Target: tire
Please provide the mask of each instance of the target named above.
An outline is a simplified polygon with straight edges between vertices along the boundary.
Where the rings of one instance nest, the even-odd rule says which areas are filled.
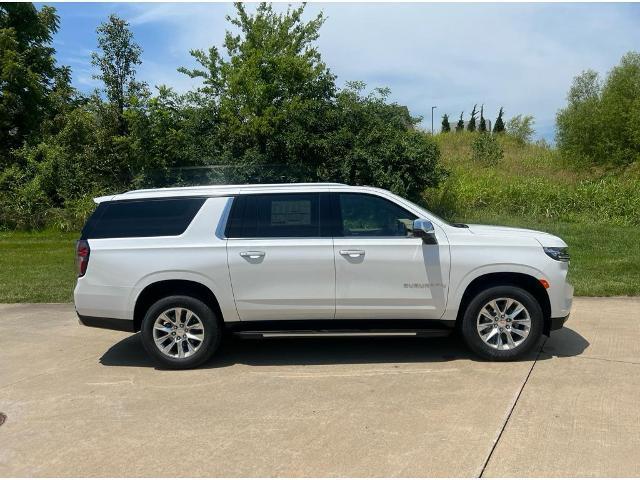
[[[480,292],[470,302],[463,316],[461,328],[462,335],[465,342],[471,350],[484,359],[495,361],[505,361],[516,360],[522,357],[537,345],[542,334],[544,318],[540,304],[529,292],[514,286],[495,286]],[[525,308],[518,312],[520,306]]]
[[[222,330],[216,316],[210,307],[198,299],[187,296],[177,295],[163,298],[154,303],[147,311],[141,325],[141,336],[144,347],[153,360],[163,367],[173,369],[187,369],[196,367],[207,361],[216,352],[221,340]],[[175,340],[180,337],[180,341]]]

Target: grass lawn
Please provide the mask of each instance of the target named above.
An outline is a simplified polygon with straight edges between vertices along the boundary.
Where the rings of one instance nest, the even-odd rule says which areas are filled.
[[[489,218],[485,216],[480,218],[466,218],[467,223],[479,223],[505,225],[545,231],[561,237],[569,246],[571,261],[569,272],[570,281],[575,286],[575,294],[581,296],[591,296],[640,295],[640,248],[638,244],[640,233],[640,226],[619,226],[598,224],[596,220],[592,223],[565,223],[546,221],[532,221],[519,218]]]
[[[0,303],[35,302],[71,302],[73,298],[73,289],[75,285],[75,240],[79,238],[79,233],[39,232],[35,233],[19,232],[0,232]]]
[[[499,224],[538,229],[559,235],[569,244],[572,257],[570,272],[571,280],[576,289],[576,295],[597,296],[626,295],[640,295],[640,250],[638,246],[640,227],[609,226],[592,223],[562,223],[543,221],[529,221],[521,218],[485,217],[463,219],[471,223]],[[35,233],[15,232],[1,232],[0,237],[0,303],[31,302],[71,302],[75,282],[74,247],[78,233],[39,232]]]

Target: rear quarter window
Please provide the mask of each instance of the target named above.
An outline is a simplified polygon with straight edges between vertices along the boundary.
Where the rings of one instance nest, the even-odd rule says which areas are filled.
[[[134,200],[102,202],[87,222],[82,232],[82,239],[170,236],[182,235],[204,203],[206,198],[188,198]]]

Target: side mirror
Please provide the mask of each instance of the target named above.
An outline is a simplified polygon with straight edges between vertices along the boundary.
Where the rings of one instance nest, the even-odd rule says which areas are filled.
[[[437,244],[437,240],[435,235],[435,231],[433,225],[429,220],[423,219],[417,219],[413,221],[413,229],[412,227],[414,237],[422,238],[425,244]]]

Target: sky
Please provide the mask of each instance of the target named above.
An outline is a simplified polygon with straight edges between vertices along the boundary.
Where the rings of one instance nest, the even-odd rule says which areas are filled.
[[[453,123],[464,110],[466,120],[474,104],[484,104],[486,118],[493,120],[502,105],[506,119],[518,114],[534,115],[536,136],[553,142],[555,113],[563,106],[573,78],[585,69],[593,69],[604,75],[630,50],[640,51],[640,4],[583,4],[515,3],[511,4],[359,3],[309,3],[304,13],[309,20],[322,10],[327,18],[317,43],[325,62],[338,79],[339,86],[350,80],[364,81],[369,88],[390,87],[392,100],[407,106],[413,115],[423,116],[422,127],[431,130],[431,107],[436,105],[434,127],[439,128],[442,114],[448,113]],[[57,8],[60,19],[60,29],[54,39],[58,62],[72,68],[74,86],[87,93],[100,86],[92,76],[95,72],[90,63],[90,52],[96,49],[96,27],[114,12],[129,22],[136,40],[143,47],[142,64],[138,69],[138,77],[152,86],[166,84],[182,92],[194,87],[198,82],[176,71],[179,66],[195,66],[188,50],[222,45],[225,30],[230,28],[225,16],[234,12],[231,3],[46,3]],[[278,4],[277,8],[285,10],[287,4]]]

